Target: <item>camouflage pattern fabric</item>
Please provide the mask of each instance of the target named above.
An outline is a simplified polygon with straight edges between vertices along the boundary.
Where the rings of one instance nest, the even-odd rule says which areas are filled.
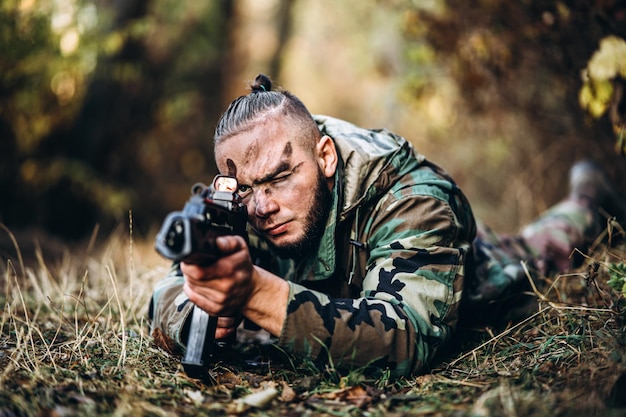
[[[498,297],[519,277],[519,259],[538,258],[542,249],[530,246],[521,238],[503,239],[480,227],[476,248],[472,243],[477,232],[471,208],[464,195],[446,172],[417,153],[405,139],[385,130],[366,130],[340,120],[324,116],[315,116],[321,132],[333,138],[340,155],[340,164],[336,174],[333,207],[317,252],[298,264],[290,260],[282,260],[262,250],[254,254],[262,265],[288,281],[290,289],[286,320],[276,344],[296,355],[309,358],[322,368],[329,362],[340,368],[361,368],[388,369],[396,376],[423,371],[439,348],[449,339],[459,319],[465,276],[473,282],[466,284],[473,290],[470,307]],[[175,264],[171,272],[155,289],[150,310],[153,327],[183,345],[184,327],[192,307],[182,291],[183,279]],[[250,237],[251,246],[260,241],[254,236]],[[494,289],[486,296],[482,293],[486,288]]]
[[[583,253],[592,241],[600,233],[603,219],[596,207],[584,201],[568,198],[555,205],[534,221],[522,228],[516,236],[499,235],[478,221],[477,237],[473,243],[474,251],[474,269],[466,281],[462,310],[463,322],[467,324],[499,324],[518,319],[527,314],[536,304],[535,298],[530,295],[531,286],[529,280],[565,271],[575,265],[577,258],[575,248]],[[526,263],[526,268],[522,267],[522,262]]]
[[[533,259],[536,267],[542,275],[546,275],[564,271],[571,266],[572,251],[576,248],[582,251],[598,236],[602,229],[603,217],[596,208],[584,202],[573,199],[567,199],[554,206],[533,222],[522,229],[520,235],[527,245],[530,251],[528,258]]]
[[[449,338],[456,324],[467,258],[475,232],[474,219],[469,205],[459,189],[443,170],[415,153],[410,144],[404,139],[384,130],[365,130],[332,118],[317,117],[321,132],[334,138],[343,163],[338,171],[336,215],[331,217],[317,255],[301,265],[285,262],[278,274],[290,280],[290,295],[287,318],[278,343],[294,352],[312,357],[320,366],[331,359],[334,366],[388,368],[400,375],[421,370],[429,363],[436,350]]]

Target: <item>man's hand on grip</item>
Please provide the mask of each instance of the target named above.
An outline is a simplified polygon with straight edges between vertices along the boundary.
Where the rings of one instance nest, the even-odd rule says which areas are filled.
[[[241,309],[247,302],[254,290],[254,267],[245,240],[240,236],[221,236],[216,239],[216,244],[221,256],[212,264],[204,266],[181,262],[181,270],[185,278],[184,291],[191,301],[211,315],[220,317],[216,336],[218,340],[232,333],[239,321],[233,318],[240,316]]]

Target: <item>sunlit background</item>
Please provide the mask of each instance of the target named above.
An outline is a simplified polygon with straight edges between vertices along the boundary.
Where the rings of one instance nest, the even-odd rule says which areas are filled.
[[[586,156],[599,160],[625,193],[624,131],[626,68],[626,7],[619,1],[558,1],[495,2],[368,0],[253,0],[225,1],[137,0],[5,0],[0,7],[0,222],[16,232],[38,230],[69,240],[84,239],[97,227],[102,235],[132,222],[135,233],[149,237],[168,211],[182,208],[193,182],[210,180],[216,172],[213,161],[211,139],[216,120],[231,100],[247,92],[247,87],[258,73],[267,73],[277,85],[298,94],[312,112],[337,116],[369,128],[388,128],[408,138],[419,151],[447,169],[467,193],[478,216],[501,232],[513,232],[567,193],[567,171],[573,162]]]

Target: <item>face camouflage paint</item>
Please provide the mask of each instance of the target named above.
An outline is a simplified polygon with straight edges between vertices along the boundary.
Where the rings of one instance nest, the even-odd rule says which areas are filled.
[[[228,170],[228,173],[227,173],[229,176],[236,177],[237,173],[237,168],[233,160],[229,158],[226,161],[227,166]]]

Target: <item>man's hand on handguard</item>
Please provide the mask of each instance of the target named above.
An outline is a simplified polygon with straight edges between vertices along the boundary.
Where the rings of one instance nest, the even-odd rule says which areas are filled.
[[[239,236],[223,236],[217,238],[216,244],[223,256],[210,266],[203,266],[181,263],[181,270],[185,278],[184,291],[191,301],[211,315],[219,316],[216,338],[221,339],[233,333],[240,321],[236,317],[243,315],[272,334],[279,335],[285,318],[289,287],[286,281],[253,264],[245,240]]]

